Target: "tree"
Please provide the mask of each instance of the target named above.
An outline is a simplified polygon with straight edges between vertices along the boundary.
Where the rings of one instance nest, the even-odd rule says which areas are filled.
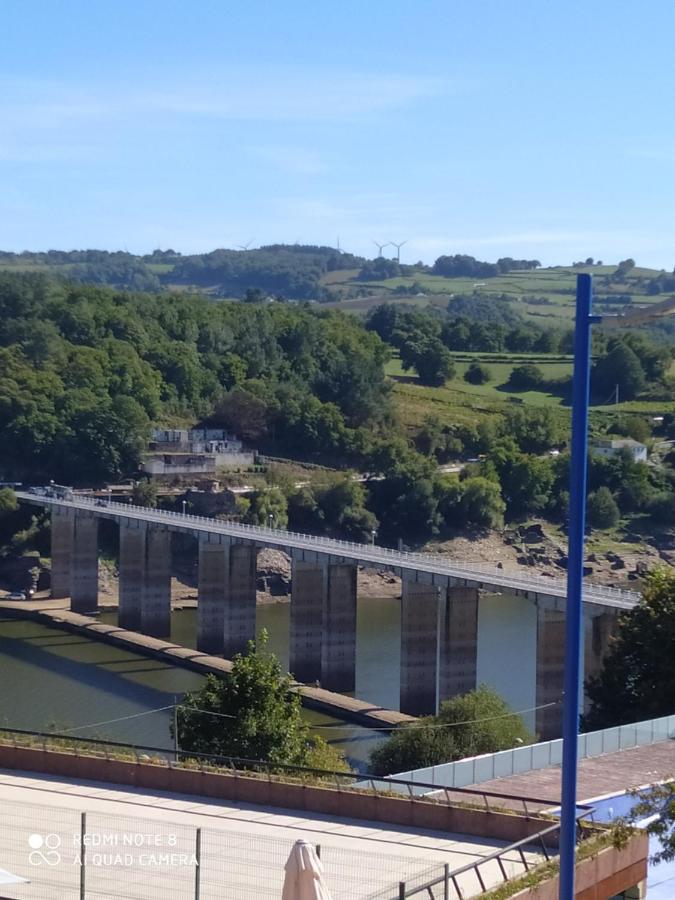
[[[636,791],[632,795],[638,801],[631,811],[630,819],[633,823],[646,819],[652,820],[645,826],[648,833],[658,838],[661,849],[651,857],[650,861],[654,863],[666,862],[675,859],[675,780],[663,783],[654,784],[645,789]]]
[[[535,739],[525,726],[521,717],[512,711],[502,698],[488,686],[482,685],[475,690],[442,702],[438,716],[423,717],[414,724],[397,729],[385,743],[371,752],[369,770],[374,774],[390,774],[452,761],[475,755],[509,749],[515,746],[530,743]]]
[[[405,371],[414,368],[417,372],[422,383],[433,386],[440,386],[454,377],[455,371],[452,357],[450,353],[438,338],[423,338],[415,337],[405,342],[400,348],[401,360]]]
[[[266,652],[267,634],[262,631],[257,642],[249,641],[247,655],[236,654],[230,675],[224,679],[209,673],[201,690],[186,694],[177,712],[178,738],[180,750],[290,765],[312,765],[315,752],[334,767],[344,768],[344,760],[320,738],[313,737],[302,717],[300,696],[291,690],[293,678],[282,672],[279,661],[273,654]]]
[[[587,500],[587,516],[590,525],[596,528],[603,529],[608,529],[616,526],[620,518],[620,510],[610,490],[606,486],[601,486],[596,491],[589,494]]]
[[[625,343],[619,340],[609,352],[599,358],[593,369],[592,376],[592,383],[594,391],[603,402],[607,402],[611,394],[618,387],[620,399],[625,400],[631,400],[644,389],[646,384],[644,371],[637,354]]]
[[[148,479],[143,479],[134,483],[132,490],[132,503],[137,506],[152,508],[157,506],[158,493],[156,484]]]
[[[490,370],[484,365],[474,360],[469,366],[464,375],[464,380],[470,384],[479,385],[489,382],[491,378]]]
[[[5,487],[0,489],[0,518],[8,515],[18,510],[19,506],[18,500],[14,491],[10,488]]]
[[[530,363],[514,367],[507,383],[508,387],[516,391],[538,390],[544,382],[544,376],[542,371],[538,366]]]
[[[462,483],[462,491],[459,503],[460,516],[466,525],[482,528],[490,528],[502,526],[505,506],[498,484],[481,476],[465,479]]]
[[[649,512],[654,521],[667,525],[671,525],[675,518],[675,493],[668,491],[663,491],[654,495],[649,502],[648,507]]]
[[[257,491],[253,494],[247,516],[247,521],[252,524],[277,528],[286,528],[288,524],[288,504],[284,493],[277,487],[273,487],[263,490]]]
[[[634,608],[622,614],[619,623],[618,633],[611,643],[600,674],[587,681],[586,690],[592,706],[583,720],[585,730],[595,730],[671,714],[675,708],[675,585],[675,572],[662,566],[648,575],[640,600]]]

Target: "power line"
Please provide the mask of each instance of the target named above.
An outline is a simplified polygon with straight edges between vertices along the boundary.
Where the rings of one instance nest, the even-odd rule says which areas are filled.
[[[184,705],[179,703],[120,717],[110,720],[78,726],[65,730],[61,733],[70,733],[90,728],[99,727],[133,719],[164,711],[185,709],[193,713],[198,713],[231,720],[236,720],[238,716],[231,715]],[[433,723],[417,722],[404,725],[407,730],[420,728],[429,729],[449,728],[482,723],[517,716],[560,705],[563,697],[557,700],[529,708],[477,719],[446,723]],[[367,726],[356,723],[343,723],[322,724],[317,723],[310,726],[311,729],[359,729],[371,732],[395,730],[395,726]]]
[[[87,724],[64,730],[67,733],[69,733],[89,728],[98,727],[140,717],[146,716],[161,711],[165,711],[173,708],[173,704],[171,705],[138,713],[120,717],[114,719],[96,723]]]

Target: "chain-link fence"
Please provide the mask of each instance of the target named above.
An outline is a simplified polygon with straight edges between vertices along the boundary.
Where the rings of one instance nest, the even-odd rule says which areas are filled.
[[[238,831],[222,828],[202,828],[169,822],[162,818],[122,816],[74,809],[5,802],[0,821],[0,896],[9,900],[175,900],[264,900],[281,897],[286,862],[299,833],[289,830],[281,837],[261,835],[243,824]],[[366,900],[399,896],[399,883],[422,876],[430,871],[429,858],[363,851],[325,844],[323,837],[315,843],[324,867],[326,882],[333,900]]]

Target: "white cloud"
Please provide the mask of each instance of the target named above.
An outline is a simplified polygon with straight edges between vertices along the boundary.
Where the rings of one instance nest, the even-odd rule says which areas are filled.
[[[328,171],[330,167],[326,161],[317,153],[307,148],[286,146],[279,146],[271,144],[263,146],[253,147],[248,151],[260,160],[285,173],[309,176],[322,174]]]

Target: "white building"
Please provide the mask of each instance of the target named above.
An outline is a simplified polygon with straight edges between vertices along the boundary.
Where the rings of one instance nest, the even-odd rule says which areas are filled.
[[[647,458],[647,447],[643,444],[632,439],[604,439],[595,442],[592,448],[592,453],[597,456],[614,457],[618,455],[623,451],[628,451],[635,462],[646,462]]]

